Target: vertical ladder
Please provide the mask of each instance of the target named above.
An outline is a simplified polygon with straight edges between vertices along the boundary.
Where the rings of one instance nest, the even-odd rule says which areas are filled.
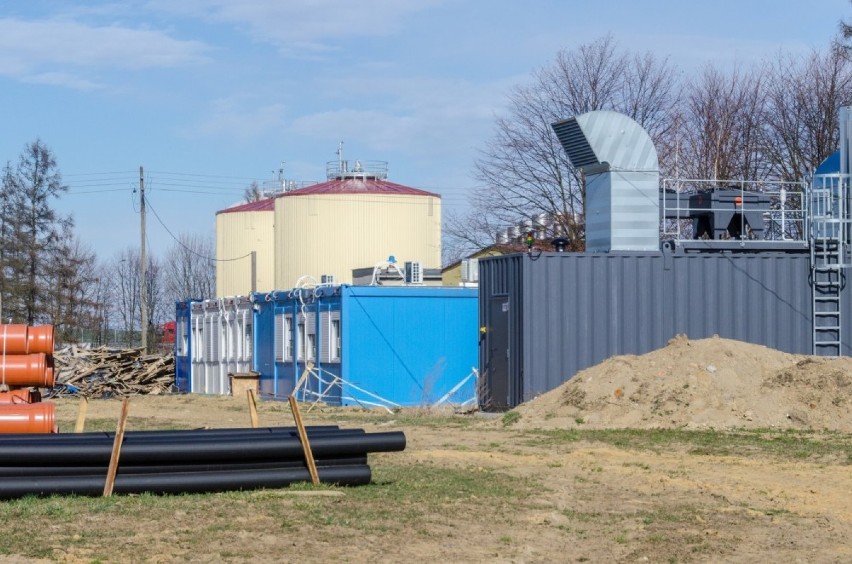
[[[811,189],[811,246],[812,328],[812,351],[815,356],[837,357],[842,355],[842,339],[843,311],[841,298],[846,281],[847,232],[849,223],[846,199],[846,175],[827,175],[820,178],[814,178]]]
[[[813,355],[832,357],[840,356],[842,339],[841,292],[845,277],[841,267],[840,246],[838,239],[826,238],[817,238],[812,246],[812,271]]]

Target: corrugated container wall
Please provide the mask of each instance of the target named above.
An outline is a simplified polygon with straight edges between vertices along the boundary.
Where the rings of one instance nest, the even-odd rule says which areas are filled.
[[[485,387],[480,403],[487,409],[508,409],[559,386],[583,369],[619,354],[643,354],[664,346],[671,338],[682,333],[693,339],[716,336],[765,345],[789,353],[810,354],[812,343],[810,264],[808,254],[758,253],[672,254],[674,253],[544,253],[537,257],[519,254],[480,260],[480,324],[487,330],[480,344],[480,361]],[[845,317],[843,334],[851,334],[850,316]],[[843,347],[844,356],[852,352],[847,342]]]
[[[439,402],[459,403],[474,398],[477,355],[477,290],[465,288],[350,286],[345,285],[300,289],[255,296],[255,369],[259,374],[260,396],[282,398],[292,393],[298,384],[297,397],[306,401],[321,400],[331,404],[371,406],[407,406],[430,405]],[[306,371],[307,362],[314,364],[312,370]]]
[[[229,374],[249,372],[253,363],[254,309],[249,298],[243,297],[212,299],[199,302],[191,301],[182,306],[179,302],[176,311],[178,322],[176,350],[176,384],[181,391],[206,394],[227,394],[230,389]]]
[[[174,351],[175,359],[175,386],[180,390],[184,392],[189,392],[191,387],[191,345],[190,324],[191,320],[190,311],[191,301],[176,303],[176,324],[175,347]]]
[[[393,256],[399,261],[420,261],[424,267],[438,267],[441,263],[441,201],[439,197],[422,195],[365,193],[361,194],[317,194],[289,195],[277,198],[275,202],[275,239],[278,250],[275,272],[275,287],[284,288],[294,287],[300,277],[308,275],[319,281],[322,275],[334,275],[336,283],[352,283],[352,269],[372,266]]]
[[[274,210],[270,204],[269,209],[261,210],[231,211],[224,210],[216,215],[216,256],[218,260],[216,270],[216,297],[247,295],[252,291],[252,268],[250,254],[253,250],[256,254],[256,291],[269,291],[273,289],[274,269]]]

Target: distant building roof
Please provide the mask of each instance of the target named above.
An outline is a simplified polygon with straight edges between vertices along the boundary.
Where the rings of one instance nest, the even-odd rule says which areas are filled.
[[[526,245],[519,243],[497,243],[489,245],[478,250],[443,267],[440,271],[445,272],[459,266],[462,262],[462,260],[474,258],[482,258],[490,256],[495,256],[520,252],[525,252],[527,249]]]
[[[396,195],[409,195],[430,196],[440,198],[439,194],[401,185],[381,179],[371,178],[344,178],[331,180],[280,194],[276,197],[284,197],[308,195],[335,194],[373,194]]]
[[[242,212],[263,211],[274,211],[274,198],[267,198],[262,200],[241,204],[215,212],[218,214]]]

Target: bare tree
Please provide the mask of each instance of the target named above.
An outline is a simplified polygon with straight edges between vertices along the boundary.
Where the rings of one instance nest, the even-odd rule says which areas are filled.
[[[141,327],[140,266],[140,249],[130,247],[116,254],[107,267],[111,273],[110,278],[115,317],[124,335],[126,346],[131,346],[143,328]],[[162,284],[162,269],[155,257],[149,255],[147,259],[146,274],[146,284],[149,326],[144,329],[152,336],[157,326],[167,315],[167,309],[164,303]]]
[[[824,159],[838,148],[838,109],[852,100],[852,65],[841,48],[834,46],[825,53],[814,51],[807,57],[795,57],[791,55],[779,54],[770,67],[767,83],[767,97],[763,121],[763,151],[774,178],[786,181],[800,181],[806,179]]]
[[[146,283],[145,288],[147,297],[146,301],[148,308],[147,317],[148,323],[148,327],[144,328],[148,333],[149,350],[153,349],[156,345],[156,338],[157,330],[166,319],[170,319],[174,317],[174,306],[168,307],[164,298],[164,289],[162,267],[159,261],[154,256],[148,256],[148,262],[145,270],[146,278]]]
[[[51,291],[45,294],[45,308],[55,328],[58,340],[64,342],[90,341],[93,336],[92,328],[98,319],[99,304],[97,300],[96,290],[100,282],[98,273],[95,253],[80,243],[67,225],[54,250],[48,271],[45,278]]]
[[[759,66],[747,71],[737,68],[727,74],[712,65],[707,65],[699,77],[691,82],[685,95],[681,119],[679,120],[678,145],[679,176],[706,179],[765,179],[770,171],[762,154],[761,121],[765,97],[763,87],[765,80],[765,71]]]
[[[259,201],[265,199],[265,196],[261,187],[256,180],[251,182],[244,190],[243,197],[246,203],[250,203]]]
[[[215,266],[211,258],[215,256],[215,249],[211,238],[197,235],[188,235],[184,234],[179,236],[176,242],[169,251],[163,270],[166,299],[167,303],[173,305],[177,302],[189,299],[202,299],[215,296]],[[171,316],[175,315],[173,310]]]
[[[841,38],[845,40],[852,39],[852,24],[846,22],[841,20],[839,24],[839,29]],[[836,46],[841,49],[848,55],[850,48],[847,44],[843,44],[839,37],[835,42]]]
[[[516,87],[509,96],[508,116],[496,119],[496,133],[481,152],[475,164],[477,178],[483,184],[470,195],[471,212],[465,215],[447,214],[448,252],[458,254],[458,248],[472,249],[494,243],[497,228],[518,224],[540,214],[548,214],[558,225],[557,230],[569,240],[569,249],[583,248],[585,197],[581,175],[571,165],[551,128],[553,122],[593,110],[608,109],[619,111],[637,120],[657,141],[671,135],[674,128],[669,120],[679,96],[674,70],[667,61],[656,59],[651,53],[632,56],[620,50],[610,35],[572,50],[559,52],[553,64],[535,72],[530,85]]]
[[[114,255],[107,268],[110,273],[110,285],[112,289],[112,301],[114,305],[117,324],[125,337],[124,346],[131,346],[131,336],[138,327],[141,318],[140,313],[140,288],[139,255],[138,249],[128,248]]]

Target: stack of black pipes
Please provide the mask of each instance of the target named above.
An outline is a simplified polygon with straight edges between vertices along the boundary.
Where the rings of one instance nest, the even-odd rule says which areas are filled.
[[[196,493],[285,487],[292,483],[311,480],[303,449],[295,427],[149,431],[129,431],[124,434],[113,492],[119,494],[153,493],[158,494]],[[0,434],[0,500],[26,496],[69,495],[101,496],[103,491],[114,440],[114,432],[34,435],[30,434]],[[308,426],[306,430],[321,483],[344,485],[359,485],[371,482],[371,470],[367,461],[367,453],[398,451],[405,449],[405,435],[401,432],[366,433],[363,429],[341,429],[336,426]]]

